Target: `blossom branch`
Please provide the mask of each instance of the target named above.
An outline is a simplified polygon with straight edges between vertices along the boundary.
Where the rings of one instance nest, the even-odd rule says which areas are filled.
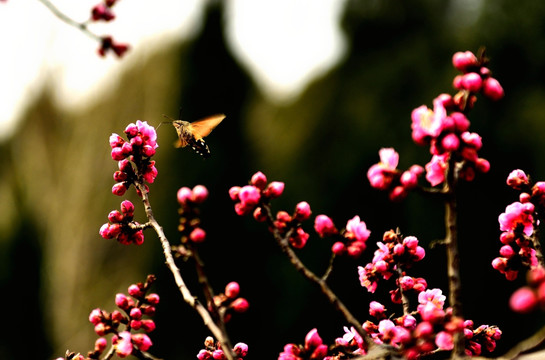
[[[269,204],[265,202],[262,206],[266,213],[269,224],[274,227],[273,234],[274,238],[284,254],[287,256],[293,266],[306,278],[320,288],[322,292],[333,306],[342,314],[345,319],[357,332],[364,340],[369,350],[370,349],[376,346],[367,333],[363,329],[360,322],[355,318],[344,304],[329,287],[324,279],[319,277],[313,272],[305,266],[290,246],[288,240],[294,231],[293,227],[288,230],[285,234],[281,234],[278,229],[274,226],[272,212]]]
[[[202,305],[187,287],[175,262],[170,244],[164,233],[163,229],[154,217],[147,190],[145,186],[139,181],[135,181],[135,185],[141,194],[145,210],[146,215],[151,226],[157,234],[161,243],[167,265],[173,275],[176,284],[185,302],[193,308],[201,317],[204,323],[215,337],[220,343],[225,355],[228,360],[235,360],[236,357],[232,350],[231,343],[226,333],[215,323],[206,307]]]
[[[101,56],[105,56],[108,51],[113,51],[118,57],[122,57],[129,48],[129,45],[115,42],[111,36],[100,36],[89,30],[88,25],[91,21],[112,21],[115,17],[110,8],[115,4],[116,0],[106,0],[105,3],[96,5],[92,10],[90,19],[84,22],[79,22],[71,18],[58,9],[55,5],[48,0],[38,0],[45,6],[58,18],[65,23],[78,29],[91,38],[99,42],[100,46],[97,53]]]

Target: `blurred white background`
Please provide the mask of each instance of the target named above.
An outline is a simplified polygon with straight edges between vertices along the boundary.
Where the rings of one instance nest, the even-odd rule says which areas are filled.
[[[158,47],[193,37],[200,29],[204,5],[210,0],[170,1],[166,0],[144,1],[121,0],[112,8],[117,18],[111,22],[90,24],[89,29],[98,35],[112,35],[115,41],[131,44],[131,49],[121,60],[110,54],[104,58],[97,55],[98,43],[77,29],[61,21],[38,0],[8,0],[0,4],[0,141],[8,138],[13,131],[24,108],[43,87],[46,83],[53,87],[58,105],[69,108],[92,102],[96,96],[105,96],[122,68],[144,58]],[[337,22],[346,0],[226,0],[226,32],[228,43],[234,54],[246,67],[264,93],[273,101],[289,101],[300,93],[309,80],[326,71],[342,57],[346,47]],[[101,0],[50,0],[58,9],[76,21],[83,22],[89,18],[91,8]]]

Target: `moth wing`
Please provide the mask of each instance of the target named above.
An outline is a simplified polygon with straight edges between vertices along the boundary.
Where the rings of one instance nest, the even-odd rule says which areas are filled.
[[[224,114],[216,114],[197,121],[193,122],[188,125],[189,130],[194,136],[196,140],[202,139],[203,138],[210,134],[213,129],[226,117]]]

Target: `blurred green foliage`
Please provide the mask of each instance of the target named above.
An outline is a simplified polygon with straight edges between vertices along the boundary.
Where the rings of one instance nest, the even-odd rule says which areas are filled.
[[[163,358],[194,358],[208,333],[197,316],[182,301],[162,260],[160,247],[150,230],[143,247],[125,247],[99,238],[98,231],[109,211],[118,207],[120,200],[109,193],[116,164],[109,159],[108,136],[113,132],[121,133],[128,123],[140,119],[157,126],[163,113],[191,121],[221,111],[228,116],[208,140],[213,156],[205,162],[190,151],[174,150],[175,130],[166,126],[159,128],[158,178],[151,188],[152,207],[172,243],[176,241],[177,207],[174,195],[179,187],[205,184],[212,194],[203,208],[203,225],[209,234],[202,253],[217,293],[231,280],[240,281],[243,296],[250,300],[250,312],[234,318],[229,324],[233,342],[243,341],[250,345],[250,359],[275,359],[286,342],[302,342],[307,331],[316,327],[327,342],[342,334],[343,322],[319,294],[283,258],[263,224],[235,216],[227,191],[231,186],[245,184],[254,172],[261,169],[270,179],[286,182],[285,195],[274,203],[274,208],[291,211],[299,200],[309,201],[315,215],[326,212],[340,228],[357,213],[372,232],[366,259],[340,264],[333,274],[332,286],[360,319],[365,321],[370,297],[359,285],[355,266],[365,264],[384,231],[399,227],[404,235],[415,235],[427,246],[444,235],[442,205],[414,194],[401,204],[389,204],[385,195],[369,188],[365,175],[368,167],[377,161],[380,147],[395,147],[400,154],[400,168],[428,162],[429,150],[415,146],[410,139],[410,112],[417,106],[430,103],[441,92],[452,92],[451,81],[455,74],[450,61],[453,52],[486,46],[492,71],[504,87],[507,96],[497,104],[481,98],[470,116],[472,130],[483,136],[482,156],[490,160],[492,170],[472,183],[461,186],[459,199],[461,256],[465,315],[477,324],[497,324],[505,333],[497,348],[499,354],[534,331],[544,317],[513,315],[507,308],[508,295],[524,282],[508,282],[489,265],[499,250],[497,217],[517,196],[505,186],[505,178],[512,169],[521,168],[537,180],[545,178],[545,163],[540,159],[545,151],[545,3],[529,0],[432,1],[348,0],[342,24],[350,48],[344,59],[327,74],[315,80],[301,96],[288,104],[274,104],[266,99],[231,54],[223,35],[223,10],[217,1],[208,6],[202,30],[193,41],[160,51],[124,75],[116,90],[80,113],[63,112],[52,103],[47,87],[24,117],[20,130],[2,149],[0,244],[0,285],[3,291],[2,309],[12,309],[7,334],[0,342],[0,358],[46,359],[63,355],[66,349],[84,352],[91,348],[95,337],[86,316],[95,306],[113,310],[115,294],[152,271],[158,275],[157,289],[162,299],[157,316],[158,329],[151,335],[154,353]],[[446,289],[444,248],[427,249],[427,258],[414,272],[428,279],[429,286]],[[327,265],[330,244],[312,235],[307,247],[298,253],[319,274]],[[180,265],[191,287],[198,287],[192,276],[191,264]],[[377,296],[387,302],[388,293],[379,289]],[[35,347],[25,345],[29,330]],[[129,195],[141,216],[137,197]],[[311,222],[304,227],[312,233]]]

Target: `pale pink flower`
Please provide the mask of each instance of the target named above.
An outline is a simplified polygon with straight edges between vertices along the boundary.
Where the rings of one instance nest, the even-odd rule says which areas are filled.
[[[442,155],[434,155],[429,163],[425,165],[426,173],[426,178],[431,185],[435,186],[444,182],[445,180],[446,171],[448,166],[447,161],[448,163],[448,154],[444,154]]]
[[[442,294],[441,290],[437,288],[433,289],[430,289],[420,292],[418,296],[418,300],[421,305],[428,303],[431,303],[437,307],[442,309],[444,305],[446,298],[446,296]]]
[[[514,202],[506,207],[505,213],[500,214],[498,219],[500,224],[500,231],[513,231],[520,229],[528,236],[532,235],[533,231],[533,217],[534,205],[531,203],[526,203]]]
[[[372,187],[379,189],[384,190],[388,188],[392,181],[398,165],[399,159],[399,154],[392,148],[383,148],[379,150],[380,162],[370,167],[367,173],[368,179]]]
[[[356,216],[347,222],[346,228],[347,234],[345,232],[345,236],[351,237],[352,236],[359,241],[365,242],[370,236],[370,232],[367,228],[365,222],[360,221],[360,217],[356,215]]]

